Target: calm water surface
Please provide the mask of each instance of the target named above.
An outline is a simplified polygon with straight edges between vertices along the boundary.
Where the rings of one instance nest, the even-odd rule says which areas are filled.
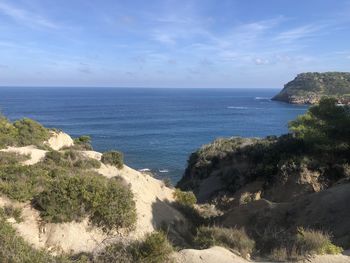
[[[175,182],[180,178],[184,170],[189,154],[202,145],[210,142],[217,137],[240,136],[247,136],[261,137],[269,135],[278,135],[287,132],[287,122],[304,113],[307,107],[275,102],[268,100],[279,91],[274,89],[191,89],[111,88],[10,88],[1,87],[0,92],[0,108],[2,113],[12,120],[24,117],[33,118],[46,126],[59,128],[73,136],[88,135],[92,137],[94,150],[101,151],[117,149],[125,153],[125,162],[130,166],[137,169],[149,168],[161,176],[169,177]]]

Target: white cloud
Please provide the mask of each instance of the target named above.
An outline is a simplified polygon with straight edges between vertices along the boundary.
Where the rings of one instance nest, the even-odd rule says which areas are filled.
[[[279,33],[275,39],[276,40],[285,41],[287,42],[297,40],[308,37],[314,36],[316,32],[317,32],[324,28],[324,26],[320,25],[306,25],[298,27]]]
[[[33,13],[26,10],[15,7],[15,6],[0,2],[0,12],[1,12],[10,17],[16,21],[25,25],[33,27],[42,27],[52,29],[58,29],[59,27],[60,26],[53,22],[48,19]]]
[[[164,44],[168,44],[172,45],[176,44],[176,43],[175,39],[171,36],[167,34],[159,32],[155,33],[154,33],[153,37],[155,40]]]
[[[255,58],[254,61],[255,64],[258,65],[266,65],[270,63],[271,62],[267,59],[261,58]]]

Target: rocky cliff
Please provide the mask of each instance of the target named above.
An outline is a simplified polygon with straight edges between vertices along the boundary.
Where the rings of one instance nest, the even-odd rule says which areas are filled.
[[[350,103],[350,73],[342,72],[328,72],[324,73],[304,73],[300,74],[293,80],[287,83],[282,91],[272,98],[272,100],[281,101],[294,104],[314,104],[318,103],[321,97],[326,96],[332,96],[336,97],[339,101],[339,103],[346,104]]]

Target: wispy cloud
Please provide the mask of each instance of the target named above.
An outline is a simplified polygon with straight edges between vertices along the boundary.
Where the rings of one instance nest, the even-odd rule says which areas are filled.
[[[320,31],[326,27],[326,25],[304,25],[299,27],[298,27],[279,33],[275,39],[276,40],[288,42],[294,41],[314,36]]]
[[[60,26],[47,18],[41,16],[29,11],[15,7],[15,6],[2,2],[0,2],[0,12],[10,17],[19,23],[32,27],[42,27],[50,29],[58,29]]]

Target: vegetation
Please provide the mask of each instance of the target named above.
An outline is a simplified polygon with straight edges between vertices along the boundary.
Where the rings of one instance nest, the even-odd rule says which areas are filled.
[[[313,101],[317,101],[323,96],[333,96],[337,98],[345,101],[349,101],[348,96],[350,93],[350,73],[340,72],[328,72],[324,73],[304,73],[300,74],[292,81],[286,84],[283,90],[272,99],[279,100],[289,102],[293,100],[293,97],[297,98],[299,101],[309,103]]]
[[[45,190],[40,193],[34,198],[33,202],[35,206],[41,213],[41,217],[48,222],[61,222],[80,221],[84,216],[89,216],[92,223],[103,228],[106,231],[119,228],[132,228],[136,220],[135,204],[133,200],[133,196],[129,188],[122,185],[116,179],[109,179],[93,174],[86,174],[83,176],[62,176],[51,181]]]
[[[47,152],[44,160],[42,161],[46,164],[51,166],[72,167],[74,167],[84,169],[100,168],[101,164],[98,160],[91,158],[86,157],[82,155],[83,154],[79,152],[74,150],[68,150],[64,152],[55,151],[51,151]]]
[[[172,262],[171,257],[171,253],[174,251],[171,245],[168,241],[166,235],[162,232],[153,232],[155,233],[148,234],[144,240],[140,241],[136,241],[126,246],[122,244],[118,243],[107,246],[105,250],[97,257],[97,262],[102,263],[116,262],[121,263],[161,263]]]
[[[281,232],[279,237],[274,236],[266,237],[265,241],[275,238],[275,240],[270,241],[264,244],[266,246],[264,249],[268,248],[270,252],[268,257],[272,260],[280,262],[281,261],[299,260],[311,255],[334,254],[338,254],[342,252],[342,248],[337,246],[332,243],[329,235],[321,231],[311,230],[307,229],[299,228],[296,235],[292,235],[287,232]]]
[[[23,155],[13,152],[1,152],[0,150],[0,165],[13,165],[18,164],[25,161],[29,159],[29,156],[25,155]]]
[[[196,196],[192,193],[194,192],[186,192],[182,191],[179,189],[175,189],[174,194],[173,193],[176,202],[184,206],[187,206],[192,207],[195,203],[196,205],[197,201]]]
[[[270,187],[279,179],[287,177],[293,174],[300,174],[306,170],[319,173],[324,182],[333,182],[347,176],[350,157],[350,106],[338,106],[335,99],[323,98],[319,104],[310,108],[308,112],[290,123],[291,133],[279,137],[271,136],[264,139],[252,139],[232,138],[215,140],[212,144],[206,145],[190,156],[185,174],[176,186],[183,190],[191,190],[196,193],[202,179],[215,175],[220,176],[223,182],[221,190],[234,193],[243,186],[257,179],[265,180],[266,187]]]
[[[27,118],[20,120],[16,121],[12,123],[4,117],[0,115],[0,148],[8,146],[23,146],[30,145],[43,146],[43,142],[49,139],[50,135],[49,130],[45,128],[39,123]]]
[[[74,144],[73,148],[77,150],[91,150],[93,149],[91,143],[91,137],[86,135],[84,135],[74,139]]]
[[[305,141],[309,146],[316,147],[320,146],[326,149],[332,148],[335,150],[340,149],[348,150],[350,141],[350,106],[337,106],[337,100],[333,98],[324,98],[320,101],[319,105],[311,107],[307,113],[299,117],[289,125],[290,129],[296,137]]]
[[[3,210],[4,211],[4,215],[9,218],[13,218],[15,219],[17,223],[22,222],[22,209],[18,207],[14,207],[13,205],[6,205]]]
[[[122,169],[124,164],[123,155],[121,152],[115,151],[104,152],[101,158],[102,163],[111,165],[115,166],[120,169]]]
[[[73,260],[68,256],[63,255],[61,256],[52,256],[47,252],[43,250],[37,250],[33,248],[26,242],[20,237],[16,235],[16,232],[6,220],[6,216],[3,210],[1,208],[0,210],[0,256],[1,262],[18,263],[74,263],[88,263],[87,259],[83,257],[78,257]]]
[[[47,185],[53,175],[53,173],[47,170],[43,169],[43,167],[37,165],[31,166],[26,166],[15,164],[17,165],[5,165],[0,167],[0,193],[5,195],[12,199],[22,202],[31,200],[35,196],[43,190]]]
[[[195,246],[201,249],[208,248],[214,246],[222,246],[232,250],[240,253],[244,257],[246,257],[253,252],[255,244],[254,240],[248,237],[244,229],[231,228],[213,227],[207,227],[203,226],[198,228],[196,238],[195,236],[194,242]]]

